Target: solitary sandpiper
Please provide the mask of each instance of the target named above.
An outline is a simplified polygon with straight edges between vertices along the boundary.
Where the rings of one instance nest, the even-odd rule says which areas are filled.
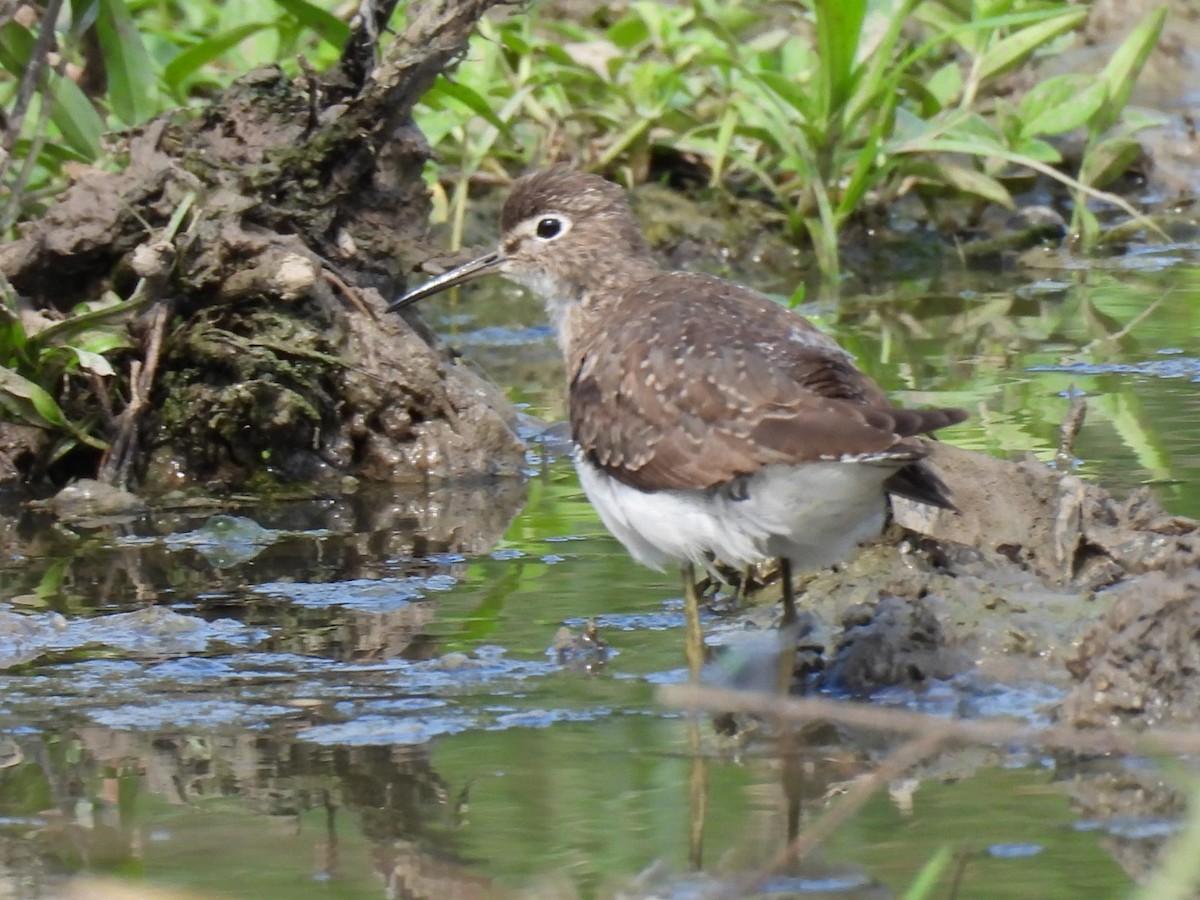
[[[638,563],[660,570],[670,562],[683,567],[689,630],[699,628],[695,567],[721,563],[739,569],[777,557],[783,581],[784,622],[795,620],[791,570],[835,563],[883,529],[888,492],[940,507],[951,507],[944,484],[921,462],[927,450],[918,436],[965,419],[962,409],[899,409],[889,403],[881,389],[853,365],[852,357],[805,319],[745,286],[705,274],[663,270],[652,258],[620,187],[601,178],[560,166],[519,178],[502,208],[498,249],[442,274],[391,303],[391,312],[442,290],[488,274],[499,274],[527,288],[544,301],[566,362],[575,463],[584,490],[606,526]]]

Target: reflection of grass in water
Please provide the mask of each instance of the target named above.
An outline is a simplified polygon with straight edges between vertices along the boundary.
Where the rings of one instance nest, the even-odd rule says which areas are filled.
[[[636,565],[605,530],[581,490],[569,459],[559,457],[529,480],[527,505],[488,555],[470,561],[465,576],[453,591],[439,596],[439,614],[433,629],[438,632],[441,650],[469,650],[489,641],[501,642],[511,654],[540,657],[551,643],[557,627],[565,621],[597,616],[661,610],[665,602],[680,595],[676,572],[658,573]],[[619,645],[650,644],[654,651],[638,662],[639,671],[661,671],[674,668],[682,661],[680,636],[673,632],[650,635],[638,631],[604,635]]]
[[[686,873],[689,818],[683,720],[621,715],[600,722],[566,724],[543,730],[461,734],[439,740],[434,753],[435,768],[450,784],[472,781],[472,804],[468,823],[458,834],[463,852],[503,882],[516,885],[561,868],[585,895],[628,878],[657,860],[666,861],[675,877]],[[808,877],[864,873],[900,894],[913,883],[928,860],[945,846],[967,854],[960,896],[987,898],[1111,896],[1128,888],[1128,879],[1100,845],[1096,833],[1073,828],[1078,819],[1050,768],[984,769],[976,772],[968,759],[960,776],[920,782],[908,812],[883,793],[875,795],[855,818],[838,830],[816,860],[797,870]],[[787,794],[799,799],[802,822],[808,822],[829,806],[827,791],[841,780],[870,769],[847,758],[833,760],[820,746],[800,749],[801,759],[782,773],[775,758],[710,759],[705,845],[706,870],[716,875],[746,873],[765,865],[787,842]],[[989,848],[1036,844],[1042,851],[1028,859],[988,855]],[[575,682],[585,694],[600,691],[595,680]]]
[[[564,724],[548,729],[462,734],[438,742],[432,763],[448,783],[472,782],[470,819],[457,836],[464,855],[482,861],[488,873],[509,885],[528,884],[558,870],[584,896],[604,896],[659,861],[665,862],[674,877],[687,872],[689,812],[687,786],[691,762],[686,753],[685,720],[657,715],[623,714],[619,711],[601,722]],[[777,848],[784,824],[776,797],[777,775],[766,761],[711,760],[706,841],[711,868],[719,871],[733,854],[753,862],[764,859]],[[571,678],[577,692],[597,698],[606,694],[604,679]],[[607,702],[653,704],[636,684],[625,681],[622,700],[610,695]]]
[[[1037,768],[1017,769],[984,768],[960,781],[923,780],[914,794],[912,812],[903,812],[887,795],[876,795],[854,822],[835,836],[827,850],[832,857],[870,861],[872,873],[895,890],[902,891],[917,877],[924,862],[947,845],[965,856],[957,896],[985,899],[1023,897],[1062,898],[1118,896],[1129,885],[1128,877],[1100,846],[1096,833],[1073,828],[1078,821],[1065,792],[1054,781],[1054,770]],[[1019,845],[1041,849],[1033,856],[1015,859],[989,853],[990,848]],[[944,758],[941,765],[953,765],[954,756]]]
[[[1189,294],[1200,272],[1179,268],[1158,272],[1071,272],[1075,282],[1028,297],[1012,289],[938,296],[925,285],[908,285],[883,298],[847,298],[834,332],[858,357],[858,363],[905,403],[960,404],[972,411],[972,419],[943,433],[944,438],[959,446],[1011,457],[1029,451],[1048,462],[1058,445],[1058,430],[1074,388],[1088,395],[1088,416],[1075,448],[1083,463],[1077,471],[1122,492],[1140,483],[1176,480],[1192,449],[1178,437],[1200,428],[1200,411],[1187,403],[1195,393],[1189,379],[1169,377],[1187,369],[1183,360],[1200,357],[1200,308]],[[1160,492],[1179,512],[1200,516],[1200,495],[1179,485]],[[1178,351],[1178,355],[1160,356],[1162,350]]]

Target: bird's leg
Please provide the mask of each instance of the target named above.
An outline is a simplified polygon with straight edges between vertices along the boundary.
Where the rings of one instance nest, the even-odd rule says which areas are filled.
[[[785,628],[797,622],[797,616],[793,586],[792,567],[789,559],[782,557],[778,560],[782,585],[783,613],[780,627]]]
[[[739,610],[746,607],[754,570],[752,566],[745,566],[740,571],[735,600],[736,605]]]
[[[682,566],[682,574],[684,582],[685,622],[685,651],[691,683],[699,683],[700,674],[704,661],[704,641],[700,618],[700,600],[696,582],[694,565],[690,561]]]
[[[783,600],[783,610],[779,633],[779,644],[780,654],[777,686],[780,693],[786,696],[790,693],[794,672],[798,628],[794,627],[797,621],[791,563],[787,558],[781,557],[779,563]]]

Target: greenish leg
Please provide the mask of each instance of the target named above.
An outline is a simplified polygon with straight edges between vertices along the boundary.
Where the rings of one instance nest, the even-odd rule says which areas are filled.
[[[694,566],[691,562],[683,564],[682,573],[684,581],[685,621],[685,654],[688,666],[690,683],[699,683],[701,669],[704,663],[704,640],[700,617],[700,598],[696,583]]]

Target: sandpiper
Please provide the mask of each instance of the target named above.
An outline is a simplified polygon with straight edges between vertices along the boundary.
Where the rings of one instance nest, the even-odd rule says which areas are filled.
[[[791,570],[833,564],[882,530],[889,492],[939,507],[952,507],[944,485],[922,462],[927,450],[919,436],[965,419],[962,409],[897,409],[839,345],[803,318],[747,287],[705,274],[665,270],[655,263],[621,189],[601,177],[558,166],[519,178],[502,208],[498,248],[439,276],[390,303],[389,312],[483,275],[498,274],[527,288],[543,300],[565,359],[575,462],[584,491],[609,530],[637,562],[659,570],[671,562],[683,568],[691,663],[699,621],[696,567],[722,563],[737,569],[778,558],[783,582],[784,623],[795,620]]]

